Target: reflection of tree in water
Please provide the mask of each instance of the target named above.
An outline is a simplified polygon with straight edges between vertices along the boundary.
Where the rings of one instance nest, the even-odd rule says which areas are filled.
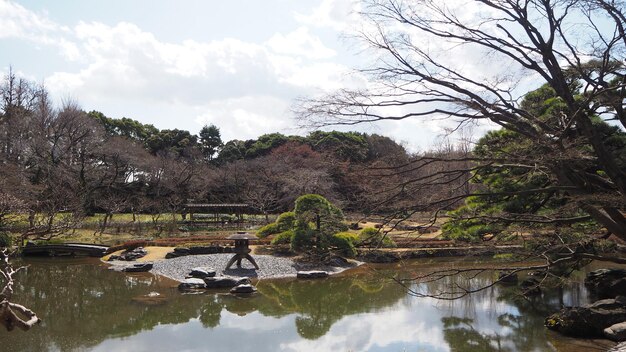
[[[247,298],[239,298],[225,293],[194,295],[182,295],[168,284],[159,284],[159,279],[149,274],[126,275],[106,270],[95,261],[57,260],[32,261],[29,270],[19,276],[16,296],[40,315],[43,320],[41,326],[28,332],[28,339],[19,332],[12,334],[0,333],[2,344],[7,343],[15,350],[65,350],[88,349],[109,338],[131,336],[142,331],[152,330],[156,325],[185,323],[197,317],[206,329],[219,326],[223,309],[238,315],[245,315],[257,311],[266,316],[279,317],[297,313],[296,328],[301,337],[314,339],[324,335],[337,320],[346,315],[364,312],[391,305],[404,296],[403,290],[394,283],[380,284],[380,278],[355,277],[310,281],[285,281],[263,282],[258,284],[260,293]],[[163,305],[147,305],[132,298],[146,295],[152,291],[157,291],[169,299]]]
[[[583,285],[573,285],[565,291],[562,285],[544,289],[540,295],[528,297],[521,295],[518,286],[510,286],[498,285],[490,289],[480,292],[464,298],[454,306],[462,308],[457,314],[442,318],[444,329],[444,336],[452,351],[525,351],[546,350],[550,349],[550,344],[545,338],[546,331],[543,325],[544,317],[557,310],[565,304],[576,304],[584,300],[585,292]],[[482,331],[477,323],[476,307],[481,305],[481,302],[496,302],[503,302],[512,309],[488,319],[497,322],[498,326],[507,333],[494,333]],[[492,280],[488,274],[474,278],[473,285],[483,285]],[[435,284],[427,289],[442,289],[453,283],[454,279]]]
[[[473,319],[452,316],[442,318],[442,322],[444,327],[444,337],[452,351],[466,351],[470,349],[477,352],[506,351],[511,351],[510,349],[502,346],[502,337],[496,333],[488,334],[477,331],[473,326]]]
[[[344,316],[367,312],[393,305],[405,296],[405,292],[396,284],[392,282],[382,283],[379,277],[353,276],[326,280],[304,281],[294,281],[279,285],[269,282],[261,282],[258,286],[259,291],[274,304],[260,305],[259,310],[263,315],[278,316],[288,313],[297,313],[296,323],[297,331],[301,337],[309,339],[317,339],[329,331],[332,325]]]
[[[143,330],[152,330],[157,324],[182,323],[200,315],[198,300],[206,300],[206,297],[194,297],[179,295],[175,288],[159,286],[160,279],[154,276],[144,274],[129,276],[107,270],[91,261],[87,262],[75,260],[47,260],[43,262],[35,261],[30,263],[28,270],[19,277],[19,287],[16,287],[16,296],[26,303],[43,318],[41,326],[28,332],[27,336],[22,334],[0,335],[1,342],[11,345],[14,350],[44,351],[50,349],[67,350],[84,349],[98,344],[107,338],[131,336]],[[133,301],[134,297],[142,296],[156,290],[167,296],[177,294],[176,299],[172,299],[163,305],[148,305]]]
[[[224,309],[233,314],[246,315],[256,311],[265,316],[280,317],[295,314],[295,326],[299,335],[307,339],[316,339],[327,333],[335,323],[345,316],[375,311],[395,304],[407,295],[400,285],[380,277],[365,274],[310,281],[287,280],[258,282],[259,294],[243,299],[225,293],[193,295],[184,295],[168,285],[159,284],[159,279],[149,274],[126,275],[109,271],[99,266],[75,261],[47,260],[42,262],[32,262],[27,272],[19,274],[15,297],[35,311],[44,319],[42,325],[24,335],[21,331],[10,334],[0,331],[0,340],[16,350],[65,350],[88,349],[109,338],[130,336],[164,324],[179,324],[198,318],[205,328],[218,328]],[[454,325],[448,323],[446,334],[457,341],[465,338],[478,340],[479,323],[484,319],[510,329],[506,336],[501,336],[507,347],[517,350],[546,349],[543,322],[544,312],[556,311],[562,303],[571,303],[571,297],[582,296],[585,292],[557,290],[544,292],[543,296],[534,300],[519,299],[509,288],[499,286],[459,301],[451,302],[449,307],[444,307],[449,316],[473,319]],[[133,301],[134,297],[143,296],[152,291],[157,291],[169,299],[164,305],[149,305]],[[487,302],[491,308],[498,299],[517,308],[508,307],[505,313],[490,309],[487,317],[477,315],[477,309]],[[430,284],[425,288],[432,291],[455,283],[452,279],[448,282]],[[482,284],[491,277],[474,278],[477,284]],[[485,339],[491,336],[480,335]]]
[[[206,301],[204,305],[200,310],[200,315],[199,319],[205,328],[214,328],[218,326],[220,322],[222,306],[217,300],[215,294],[211,298]]]

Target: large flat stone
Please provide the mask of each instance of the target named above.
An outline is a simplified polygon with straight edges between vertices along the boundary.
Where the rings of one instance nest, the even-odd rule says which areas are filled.
[[[194,290],[201,289],[205,289],[206,287],[204,280],[197,278],[189,278],[179,284],[178,289],[182,291]]]
[[[619,342],[626,341],[626,321],[620,323],[618,323],[611,326],[605,329],[604,330],[604,334],[608,339]]]
[[[205,267],[195,267],[197,268],[193,268],[189,273],[189,276],[193,278],[197,278],[202,279],[209,277],[215,277],[216,275],[216,271],[211,268]]]
[[[142,263],[138,264],[134,264],[133,266],[126,267],[122,269],[122,271],[127,272],[145,272],[149,271],[153,268],[153,264],[151,263]]]
[[[229,293],[236,294],[250,294],[256,292],[257,290],[255,287],[250,284],[242,284],[232,288]]]
[[[579,307],[572,307],[564,308],[560,311],[548,317],[545,322],[547,327],[569,336],[583,338],[602,337],[605,333],[605,329],[617,324],[626,321],[626,297],[619,296],[615,299],[608,299],[597,301],[593,303]]]
[[[229,288],[244,284],[250,284],[249,278],[245,277],[220,276],[218,277],[208,277],[204,279],[205,285],[206,283],[206,288]]]
[[[298,271],[297,274],[297,278],[304,279],[309,279],[324,278],[329,276],[328,272],[324,271]]]

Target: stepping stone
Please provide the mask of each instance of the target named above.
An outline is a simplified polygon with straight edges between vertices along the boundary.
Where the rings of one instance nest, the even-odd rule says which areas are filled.
[[[626,322],[622,322],[613,325],[605,329],[604,330],[604,334],[608,339],[619,342],[626,341]]]
[[[194,290],[201,289],[205,289],[206,287],[204,280],[197,278],[189,278],[184,281],[178,285],[178,289],[182,291]]]
[[[329,276],[328,272],[324,271],[298,271],[297,274],[297,278],[303,279],[307,279],[324,278]]]
[[[175,252],[168,252],[167,254],[166,252],[165,259],[170,259],[179,257],[181,255],[179,255]]]
[[[232,288],[230,291],[231,294],[250,294],[256,292],[257,290],[255,287],[250,284],[242,284]]]
[[[245,284],[250,284],[249,278],[243,277],[219,276],[221,277],[208,277],[204,279],[205,285],[206,283],[206,288],[229,288]]]
[[[210,268],[206,267],[197,267],[192,269],[188,275],[193,278],[198,278],[203,279],[209,277],[215,277],[216,273],[216,271]]]
[[[178,247],[174,248],[174,253],[179,256],[185,256],[190,254],[190,249],[185,247]]]
[[[149,271],[153,268],[153,264],[151,263],[141,263],[139,264],[135,264],[132,266],[123,268],[122,271],[125,272],[145,272]]]

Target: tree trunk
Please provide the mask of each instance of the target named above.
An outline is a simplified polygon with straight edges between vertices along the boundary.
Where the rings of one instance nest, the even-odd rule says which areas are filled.
[[[622,214],[617,209],[608,207],[609,211],[607,211],[607,207],[603,208],[599,208],[588,204],[581,204],[581,208],[590,215],[600,224],[613,234],[618,237],[622,240],[626,241],[626,223]]]

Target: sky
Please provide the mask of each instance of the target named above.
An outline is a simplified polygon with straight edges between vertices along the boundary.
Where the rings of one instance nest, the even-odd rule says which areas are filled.
[[[7,72],[10,67],[19,75],[44,84],[58,104],[69,99],[76,101],[86,111],[96,110],[115,118],[127,117],[165,129],[184,129],[196,134],[206,123],[220,127],[223,140],[255,138],[266,133],[305,134],[309,131],[299,128],[291,110],[296,98],[313,96],[338,89],[365,87],[368,78],[354,70],[367,60],[367,56],[349,36],[358,21],[358,4],[351,0],[246,0],[228,1],[188,0],[184,1],[126,0],[87,1],[49,0],[0,1],[0,70]],[[360,131],[385,135],[405,144],[412,151],[424,150],[444,132],[439,122],[408,120],[364,125],[353,128]]]

